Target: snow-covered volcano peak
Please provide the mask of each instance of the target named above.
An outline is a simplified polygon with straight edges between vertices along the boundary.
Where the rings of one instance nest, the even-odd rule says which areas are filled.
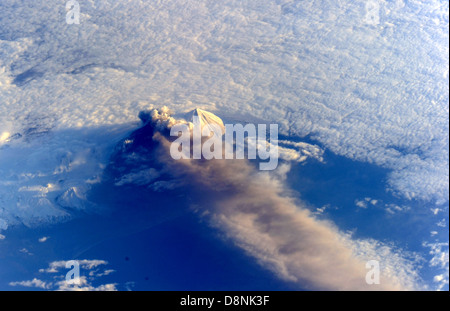
[[[198,108],[195,109],[187,113],[185,117],[187,121],[192,122],[194,122],[194,117],[198,117],[200,122],[201,128],[203,131],[204,126],[208,126],[213,124],[218,125],[221,129],[223,134],[224,132],[225,134],[225,127],[223,122],[221,118],[214,114],[205,110]]]

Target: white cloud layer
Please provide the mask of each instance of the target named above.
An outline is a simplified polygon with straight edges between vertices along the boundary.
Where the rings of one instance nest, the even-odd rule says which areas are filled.
[[[284,133],[295,135],[311,135],[334,152],[355,159],[370,162],[393,170],[388,181],[392,190],[409,198],[425,198],[441,203],[448,199],[448,6],[440,1],[396,1],[380,3],[380,20],[378,25],[366,24],[365,1],[267,1],[263,4],[250,1],[199,1],[131,2],[123,0],[102,0],[82,3],[81,25],[65,25],[65,5],[58,1],[37,0],[25,5],[19,0],[5,0],[1,2],[0,65],[0,131],[3,144],[17,133],[25,135],[27,122],[32,121],[45,128],[61,129],[126,123],[135,120],[137,114],[148,102],[168,105],[179,110],[188,110],[198,106],[215,111],[279,122]]]

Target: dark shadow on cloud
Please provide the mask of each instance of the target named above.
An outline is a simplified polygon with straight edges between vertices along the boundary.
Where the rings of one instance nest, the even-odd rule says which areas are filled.
[[[33,80],[40,78],[44,75],[43,73],[38,71],[34,68],[32,68],[27,70],[20,74],[16,75],[14,79],[13,80],[13,84],[20,87],[25,85]]]

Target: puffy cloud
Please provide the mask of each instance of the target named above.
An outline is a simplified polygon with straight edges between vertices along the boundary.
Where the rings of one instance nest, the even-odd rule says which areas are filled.
[[[46,236],[45,236],[40,238],[37,240],[41,243],[47,242],[46,241],[50,238]]]
[[[29,281],[11,282],[9,284],[10,286],[17,287],[17,286],[38,288],[47,290],[64,291],[117,291],[117,283],[104,284],[97,286],[93,286],[90,281],[88,281],[86,277],[82,276],[80,280],[79,284],[70,284],[65,281],[49,282],[45,282],[41,280],[35,278]]]
[[[377,203],[381,202],[381,200],[373,199],[369,197],[365,197],[364,199],[356,199],[355,201],[355,205],[359,208],[366,209],[370,206],[374,207],[383,208],[387,213],[392,215],[397,213],[402,212],[410,211],[412,209],[408,206],[404,205],[400,205],[392,203],[388,203],[382,204],[383,205]]]
[[[96,287],[92,285],[90,281],[84,276],[83,276],[79,278],[79,284],[71,284],[65,281],[61,281],[57,282],[54,284],[56,292],[57,291],[117,291],[117,284],[115,283],[103,284]]]
[[[433,214],[436,215],[440,212],[443,212],[444,210],[440,208],[432,208],[430,209]]]
[[[386,204],[386,209],[385,207],[386,212],[390,214],[394,214],[400,212],[404,212],[410,210],[410,207],[406,206],[400,206],[396,204]]]
[[[5,220],[1,218],[0,219],[0,233],[2,230],[6,230],[8,228],[8,224],[7,224],[6,220]],[[5,238],[4,236],[0,234],[0,240],[4,239]]]
[[[449,284],[449,246],[448,242],[446,243],[434,242],[432,243],[423,243],[423,246],[429,248],[429,254],[431,255],[431,259],[429,261],[429,266],[438,268],[442,273],[435,275],[433,279],[434,282],[437,283],[437,290],[440,290]]]
[[[378,201],[379,200],[373,199],[369,198],[371,197],[367,197],[362,200],[355,200],[355,205],[360,208],[367,208],[369,204],[374,206],[377,205]]]
[[[102,272],[95,271],[91,271],[89,272],[89,276],[94,276],[98,277],[105,276],[109,275],[115,272],[115,270],[111,269],[107,269],[109,270],[106,270]]]
[[[88,270],[90,270],[97,267],[101,265],[105,265],[109,264],[106,261],[102,260],[77,260],[77,262],[80,266],[82,268]],[[63,268],[65,269],[68,262],[63,260],[61,261],[55,261],[50,263],[48,268],[38,270],[41,272],[52,273],[56,273],[61,271],[59,270]]]
[[[110,283],[98,285],[93,285],[94,281],[103,276],[109,275],[116,271],[112,269],[108,269],[100,271],[98,267],[109,264],[103,260],[76,260],[81,269],[89,271],[88,275],[82,275],[78,278],[78,282],[67,282],[66,280],[62,280],[61,269],[66,269],[66,264],[70,261],[54,261],[49,264],[48,268],[39,270],[40,273],[49,273],[53,275],[52,280],[45,281],[35,278],[33,280],[25,281],[17,281],[8,283],[11,286],[18,286],[40,288],[40,289],[62,291],[117,291],[117,283]]]
[[[38,279],[34,278],[34,279],[29,281],[11,282],[8,284],[11,286],[15,286],[32,287],[44,289],[49,289],[51,286],[51,284],[48,284],[48,283]]]
[[[286,140],[278,140],[279,145],[278,147],[280,159],[281,158],[288,161],[305,162],[308,158],[312,158],[317,160],[323,163],[323,156],[324,150],[319,147],[320,146],[310,144],[303,142],[293,142]]]
[[[437,223],[435,224],[439,227],[445,228],[446,226],[446,221],[444,217],[443,219],[442,219]]]
[[[364,208],[364,209],[367,208],[367,201],[363,200],[355,200],[355,204],[357,207]]]
[[[330,205],[325,205],[319,208],[316,208],[315,212],[312,214],[318,215],[322,215],[325,211],[325,210],[330,208]]]
[[[23,248],[18,251],[24,254],[29,255],[31,256],[34,255],[34,254],[30,252],[27,248]]]

